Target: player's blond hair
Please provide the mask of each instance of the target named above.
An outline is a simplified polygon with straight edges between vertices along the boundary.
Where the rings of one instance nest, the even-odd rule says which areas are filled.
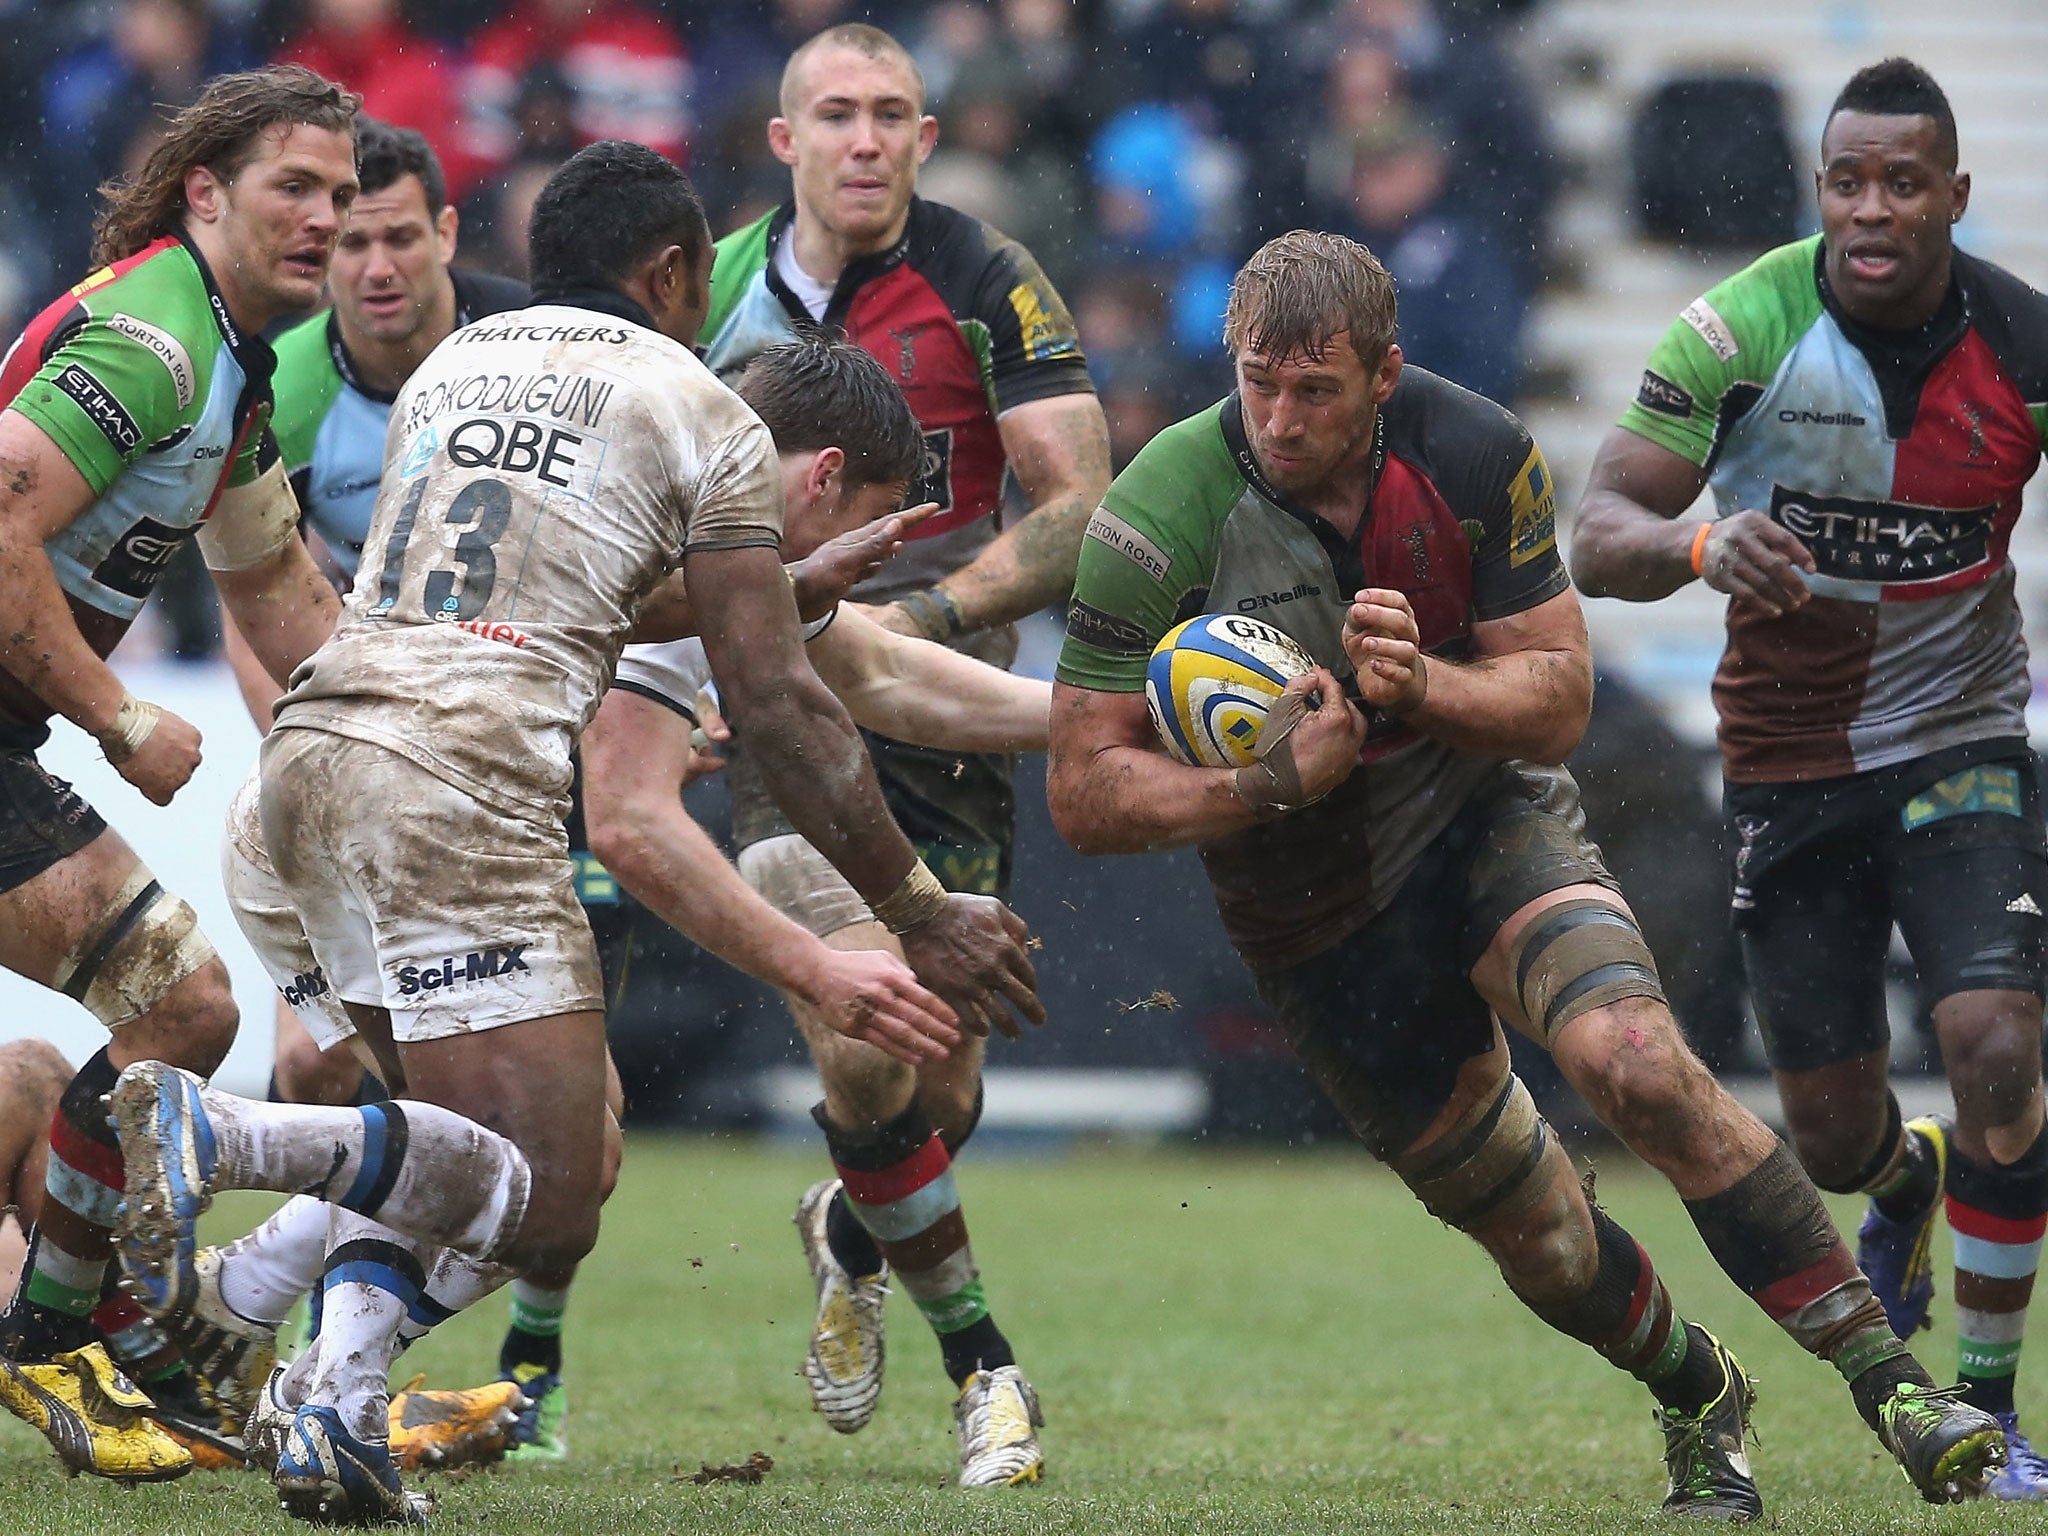
[[[913,82],[916,108],[921,114],[925,98],[925,83],[921,70],[908,50],[890,34],[877,27],[860,23],[846,23],[829,28],[807,40],[792,53],[785,66],[779,88],[779,108],[785,118],[792,116],[797,106],[795,92],[801,68],[815,54],[829,48],[845,48],[873,60],[898,63],[906,70]]]
[[[1392,277],[1368,248],[1357,242],[1329,232],[1295,230],[1267,242],[1243,265],[1233,282],[1225,314],[1224,342],[1233,355],[1246,348],[1274,360],[1302,354],[1321,361],[1335,336],[1348,332],[1351,347],[1369,368],[1375,365],[1397,335],[1397,305]]]
[[[264,133],[301,124],[353,135],[361,97],[301,66],[285,65],[215,77],[194,103],[176,114],[138,172],[130,179],[111,181],[100,189],[105,204],[93,230],[92,263],[97,267],[125,259],[178,228],[187,207],[184,182],[189,171],[205,165],[223,182],[229,182],[258,155]]]

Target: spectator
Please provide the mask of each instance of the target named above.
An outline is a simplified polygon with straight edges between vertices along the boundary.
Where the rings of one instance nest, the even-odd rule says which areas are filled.
[[[57,61],[43,85],[43,156],[53,252],[64,262],[83,262],[90,237],[92,190],[137,162],[163,112],[188,104],[211,74],[245,68],[250,62],[237,38],[211,21],[205,0],[121,0],[104,35]]]
[[[1422,125],[1405,121],[1393,127],[1390,136],[1364,140],[1355,147],[1349,199],[1326,223],[1368,244],[1395,278],[1399,315],[1399,341],[1408,360],[1494,400],[1511,404],[1519,386],[1522,364],[1522,333],[1529,301],[1514,266],[1494,242],[1447,196],[1450,158],[1445,146]]]
[[[952,97],[937,111],[944,128],[937,149],[920,173],[921,195],[975,214],[1020,241],[1036,255],[1057,290],[1064,292],[1079,275],[1083,233],[1082,197],[1070,157],[1025,130],[1026,117],[1012,73],[989,52],[967,59],[958,72]]]
[[[522,78],[538,63],[557,65],[572,92],[572,121],[579,144],[612,137],[645,143],[682,164],[687,164],[690,130],[690,64],[681,39],[665,19],[631,0],[517,0],[509,13],[482,28],[472,40],[468,90],[468,152],[494,168],[510,165],[519,146],[517,112]]]
[[[443,47],[415,31],[400,13],[399,0],[307,0],[304,25],[280,51],[275,62],[300,64],[363,95],[365,112],[396,125],[417,129],[428,139],[444,169],[451,197],[460,198],[475,182],[484,166],[468,152],[460,133],[460,81],[457,62]]]
[[[1142,263],[1156,271],[1169,296],[1170,333],[1174,343],[1192,356],[1214,354],[1216,329],[1233,267],[1229,256],[1239,236],[1237,195],[1243,162],[1232,146],[1202,133],[1180,108],[1147,102],[1124,110],[1103,127],[1092,148],[1096,218],[1102,256],[1113,262]]]

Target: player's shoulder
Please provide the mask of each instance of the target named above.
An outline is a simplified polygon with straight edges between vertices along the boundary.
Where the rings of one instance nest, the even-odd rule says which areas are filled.
[[[272,378],[274,405],[273,427],[290,470],[310,461],[312,441],[344,382],[334,360],[330,331],[333,312],[324,310],[288,328],[271,344],[277,361]]]
[[[1102,506],[1124,521],[1169,536],[1205,520],[1220,522],[1243,495],[1248,482],[1223,428],[1225,413],[1236,411],[1236,396],[1232,396],[1158,432],[1113,480]]]
[[[1382,408],[1387,451],[1410,460],[1447,467],[1469,460],[1491,461],[1513,459],[1519,463],[1531,447],[1532,437],[1524,423],[1507,407],[1421,367],[1405,364],[1392,394]]]
[[[789,208],[774,209],[715,242],[713,265],[710,281],[711,301],[701,332],[707,346],[714,344],[752,285],[764,275],[772,255],[774,234],[789,214]]]
[[[983,219],[956,208],[917,197],[912,203],[905,232],[905,261],[942,288],[956,288],[963,304],[972,304],[992,277],[1003,291],[993,295],[997,300],[1006,297],[1008,286],[1021,281],[1044,283],[1040,267],[1023,244]]]
[[[1971,324],[1982,336],[2030,405],[2048,401],[2048,297],[2007,269],[1958,249],[1953,260],[1963,288]]]
[[[171,331],[188,345],[199,340],[217,340],[218,329],[205,276],[191,250],[175,238],[165,237],[127,258],[96,271],[69,290],[96,319],[126,313]]]
[[[458,314],[464,323],[485,317],[527,307],[531,302],[531,290],[524,281],[494,273],[462,268],[450,268],[450,275],[456,294]]]
[[[1701,361],[1743,376],[1767,376],[1783,353],[1824,314],[1819,278],[1821,237],[1817,235],[1777,247],[1715,284],[1681,310],[1669,332]]]

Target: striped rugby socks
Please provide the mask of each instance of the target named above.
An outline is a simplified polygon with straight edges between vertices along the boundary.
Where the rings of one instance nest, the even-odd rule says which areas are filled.
[[[1015,1364],[1014,1352],[993,1320],[973,1257],[945,1143],[914,1100],[902,1114],[868,1134],[848,1133],[829,1122],[821,1104],[814,1112],[843,1185],[841,1199],[938,1336],[946,1371],[958,1386],[977,1371]],[[835,1256],[855,1274],[875,1272],[849,1263],[841,1241],[834,1243]],[[835,1226],[835,1211],[827,1216],[828,1237]]]
[[[90,1316],[100,1303],[114,1243],[113,1229],[125,1179],[122,1155],[101,1099],[114,1086],[119,1074],[104,1047],[86,1062],[64,1092],[52,1120],[43,1205],[19,1290],[4,1327],[15,1359],[39,1359],[86,1344],[94,1337]]]
[[[389,1371],[400,1347],[399,1327],[416,1309],[427,1280],[417,1243],[397,1232],[337,1206],[330,1215],[329,1248],[321,1280],[321,1330],[315,1347],[319,1361],[306,1385],[305,1404],[336,1408],[347,1431],[358,1440],[382,1442],[388,1438]]]
[[[2011,1165],[1974,1161],[1951,1143],[1945,1203],[1954,1247],[1960,1379],[1972,1404],[1994,1414],[2014,1412],[2014,1389],[2027,1313],[2048,1221],[2048,1128],[2043,1131],[2023,1155]]]

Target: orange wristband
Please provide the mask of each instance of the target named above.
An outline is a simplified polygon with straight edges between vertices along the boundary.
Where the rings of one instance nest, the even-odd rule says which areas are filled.
[[[1690,567],[1695,576],[1703,576],[1703,554],[1708,537],[1714,526],[1713,522],[1701,523],[1692,541],[1690,552]]]

